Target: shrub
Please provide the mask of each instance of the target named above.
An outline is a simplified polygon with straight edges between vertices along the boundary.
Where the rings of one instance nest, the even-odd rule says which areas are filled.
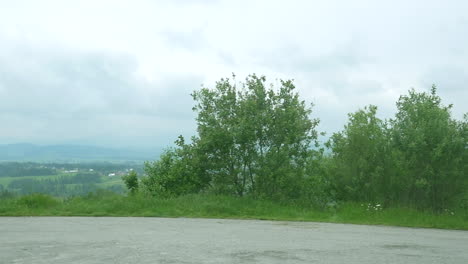
[[[24,196],[18,199],[18,204],[19,206],[23,206],[31,209],[48,208],[53,207],[59,204],[59,201],[54,198],[50,196],[45,194],[35,193],[36,194],[32,194]]]

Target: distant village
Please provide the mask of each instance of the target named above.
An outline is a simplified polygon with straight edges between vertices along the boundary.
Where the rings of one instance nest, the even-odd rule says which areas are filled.
[[[44,176],[64,174],[68,174],[72,175],[77,174],[93,174],[97,176],[112,177],[121,177],[132,171],[135,171],[139,174],[143,175],[143,165],[137,164],[102,163],[43,163],[27,162],[23,163],[13,162],[0,163],[0,177],[12,177],[35,176]]]
[[[130,168],[109,170],[109,168],[104,169],[84,168],[71,168],[73,169],[62,167],[50,166],[44,165],[40,165],[39,168],[46,169],[50,169],[54,171],[59,174],[63,174],[84,173],[95,173],[110,177],[121,177],[125,175],[134,170],[133,168]]]
[[[66,168],[62,168],[56,169],[58,168],[52,168],[57,170],[57,172],[67,174],[73,173],[88,172],[94,172],[96,171],[92,168],[86,169],[81,169],[81,170],[77,168],[69,170],[64,169]],[[121,170],[104,174],[107,175],[109,177],[121,177],[127,174],[131,171],[133,171],[133,167],[129,169]]]

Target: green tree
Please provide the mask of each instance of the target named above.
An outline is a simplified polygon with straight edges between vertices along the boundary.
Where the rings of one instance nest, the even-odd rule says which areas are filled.
[[[385,176],[385,169],[387,154],[386,150],[387,140],[385,122],[376,117],[377,110],[376,106],[371,105],[349,115],[349,120],[343,131],[333,134],[326,145],[332,149],[333,160],[332,175],[334,184],[340,199],[346,200],[365,201],[373,202],[384,200],[384,196],[388,187],[387,179]]]
[[[139,187],[139,183],[138,176],[136,172],[132,170],[126,175],[122,177],[123,180],[127,188],[130,192],[132,194],[136,194],[134,193],[138,192]]]
[[[309,118],[312,109],[300,100],[292,81],[280,81],[280,85],[277,89],[266,84],[266,78],[250,75],[244,83],[237,83],[235,79],[220,79],[213,88],[203,88],[193,93],[193,98],[196,103],[193,109],[197,114],[196,120],[198,134],[192,138],[190,145],[181,137],[176,141],[177,147],[166,151],[158,161],[146,164],[145,169],[147,176],[142,181],[146,190],[153,194],[176,195],[205,191],[242,196],[246,194],[280,199],[287,198],[299,198],[303,191],[307,160],[313,152],[311,148],[317,137],[315,128],[319,120]]]
[[[159,160],[152,162],[146,162],[144,167],[147,176],[142,179],[142,183],[145,187],[145,191],[153,195],[166,196],[176,196],[191,193],[197,193],[207,188],[210,183],[205,172],[204,159],[205,155],[197,149],[196,143],[186,144],[183,137],[180,135],[176,143],[177,147],[167,150],[161,155]]]
[[[438,211],[451,205],[455,197],[465,188],[467,156],[467,121],[458,121],[453,119],[450,112],[452,105],[446,106],[442,105],[441,98],[437,95],[435,86],[433,86],[430,93],[423,92],[419,93],[414,90],[410,90],[408,95],[401,96],[396,104],[398,109],[395,119],[391,120],[392,128],[392,143],[394,151],[398,153],[400,167],[402,172],[398,180],[407,184],[406,192],[400,196],[408,203],[421,207],[431,208]]]
[[[300,100],[292,81],[281,81],[278,89],[266,86],[266,78],[251,75],[239,87],[235,80],[223,79],[216,83],[214,89],[204,88],[192,94],[196,104],[194,110],[198,113],[197,120],[198,134],[196,142],[206,155],[206,159],[209,169],[205,171],[210,174],[214,189],[221,192],[234,193],[241,196],[247,193],[273,198],[292,197],[298,195],[305,169],[305,162],[310,152],[311,144],[318,138],[315,130],[318,120],[309,118],[312,109]]]

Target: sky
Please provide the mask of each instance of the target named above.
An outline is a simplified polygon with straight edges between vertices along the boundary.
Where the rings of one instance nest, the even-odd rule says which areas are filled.
[[[314,104],[312,117],[321,119],[319,130],[330,134],[343,128],[349,113],[370,104],[377,105],[379,118],[391,118],[396,111],[395,102],[411,88],[427,92],[433,83],[437,85],[444,104],[453,104],[453,116],[459,120],[468,109],[468,1],[399,0],[307,1],[292,0],[284,1],[151,0],[68,0],[16,1],[0,0],[0,144],[25,142],[37,144],[80,144],[119,147],[137,147],[146,148],[170,146],[180,133],[188,138],[196,132],[191,92],[203,86],[212,88],[218,79],[236,74],[238,80],[243,80],[249,74],[266,75],[268,82],[277,83],[279,79],[293,79],[303,100]]]

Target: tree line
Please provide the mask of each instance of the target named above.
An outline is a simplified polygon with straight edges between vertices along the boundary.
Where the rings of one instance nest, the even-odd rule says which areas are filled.
[[[56,175],[57,174],[56,170],[46,166],[39,164],[31,162],[0,162],[0,177],[16,177],[31,176],[35,176]]]
[[[444,106],[434,85],[429,92],[418,92],[413,89],[396,101],[397,111],[393,118],[383,120],[377,117],[377,106],[371,105],[349,114],[347,123],[342,131],[332,134],[324,145],[318,143],[318,118],[311,118],[313,106],[300,99],[292,80],[281,80],[277,86],[268,84],[264,76],[249,75],[244,82],[237,82],[234,78],[223,78],[212,88],[203,87],[192,94],[195,104],[197,134],[188,142],[180,135],[175,142],[175,146],[166,150],[158,160],[145,163],[145,175],[139,181],[135,172],[123,178],[132,193],[139,191],[156,196],[170,197],[193,193],[211,193],[242,196],[246,195],[261,199],[303,202],[319,207],[335,201],[378,202],[385,206],[402,205],[438,211],[448,207],[453,207],[467,195],[468,171],[468,114],[461,120],[454,119],[451,114],[452,105]]]

